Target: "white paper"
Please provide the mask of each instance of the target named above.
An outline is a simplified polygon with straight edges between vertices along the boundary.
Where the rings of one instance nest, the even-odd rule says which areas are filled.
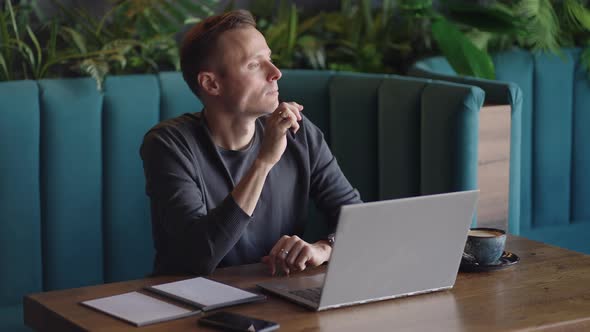
[[[91,300],[82,302],[83,304],[130,322],[138,326],[187,316],[200,311],[193,311],[182,308],[143,294],[136,292],[129,293]]]
[[[150,287],[188,300],[203,305],[204,307],[251,298],[257,296],[256,294],[242,290],[238,288],[230,286],[202,277],[199,277],[170,283],[153,286]]]

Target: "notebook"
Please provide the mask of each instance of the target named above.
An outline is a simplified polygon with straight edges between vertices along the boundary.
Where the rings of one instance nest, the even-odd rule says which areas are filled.
[[[81,304],[105,313],[140,327],[146,325],[185,317],[197,314],[201,312],[200,310],[188,310],[180,307],[157,299],[137,292],[130,292],[128,293],[112,296],[81,302]]]
[[[195,278],[146,287],[146,289],[154,292],[197,307],[203,311],[208,311],[224,307],[267,299],[264,295],[257,294],[202,277]]]

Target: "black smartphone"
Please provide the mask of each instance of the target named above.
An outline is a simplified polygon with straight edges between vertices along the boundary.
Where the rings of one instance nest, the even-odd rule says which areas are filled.
[[[277,323],[273,322],[250,317],[229,312],[217,312],[199,319],[199,324],[220,328],[224,330],[232,331],[255,332],[273,331],[278,329],[281,326]]]

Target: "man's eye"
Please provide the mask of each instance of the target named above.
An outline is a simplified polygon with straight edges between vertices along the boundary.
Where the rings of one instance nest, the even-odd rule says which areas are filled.
[[[248,65],[248,68],[253,69],[257,68],[259,65],[259,63],[252,63]]]

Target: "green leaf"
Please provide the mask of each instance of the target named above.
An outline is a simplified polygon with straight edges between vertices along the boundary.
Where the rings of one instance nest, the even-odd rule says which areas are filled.
[[[143,47],[143,46],[142,42],[136,40],[126,39],[117,39],[109,42],[102,47],[102,50],[114,50],[118,53],[124,55],[129,52],[134,48],[132,47]]]
[[[305,35],[298,39],[297,44],[302,51],[305,58],[309,63],[313,69],[326,69],[325,58],[325,53],[322,44],[319,39],[313,36],[309,35]]]
[[[364,21],[365,28],[368,35],[371,35],[373,31],[374,27],[373,28],[374,24],[373,18],[371,14],[371,0],[361,0],[361,10]]]
[[[343,15],[347,15],[353,12],[353,5],[352,0],[341,0],[341,12]]]
[[[0,43],[3,45],[0,45],[0,52],[6,52],[6,57],[4,60],[7,68],[12,68],[12,62],[14,55],[13,51],[8,46],[10,43],[10,37],[4,13],[0,13],[0,39],[1,37]],[[12,75],[9,75],[5,77],[8,81]]]
[[[288,27],[287,23],[283,22],[275,26],[271,26],[270,28],[265,31],[266,38],[269,46],[273,51],[279,51],[276,49],[279,49],[283,46],[279,44],[280,38],[284,36],[287,31]]]
[[[86,41],[82,34],[81,34],[77,31],[71,28],[67,27],[62,27],[62,31],[66,33],[71,39],[73,43],[81,53],[87,53],[88,51],[86,45]]]
[[[344,24],[345,26],[347,20],[342,14],[338,13],[327,13],[323,15],[324,19],[324,29],[325,29],[329,32],[339,33],[343,33],[344,31]]]
[[[280,22],[284,22],[288,20],[290,16],[290,7],[287,1],[285,0],[280,0],[279,5],[277,16],[277,21]]]
[[[107,73],[109,72],[109,64],[105,61],[101,61],[93,59],[86,59],[81,63],[79,67],[82,72],[87,74],[95,79],[97,86],[97,90],[103,91],[103,83]]]
[[[530,46],[535,50],[551,51],[558,54],[560,53],[560,49],[558,41],[558,37],[560,32],[558,19],[550,0],[522,0],[518,6],[516,11],[529,20],[526,29],[527,35],[523,40],[527,44],[523,46]]]
[[[399,8],[406,11],[423,11],[432,8],[432,0],[399,0]]]
[[[30,68],[34,69],[36,65],[36,60],[33,52],[31,48],[25,43],[20,40],[14,40],[15,44],[16,44],[19,51],[28,63]]]
[[[49,58],[53,58],[55,56],[56,50],[57,38],[59,27],[56,19],[52,19],[50,26],[50,36],[48,40],[47,48],[48,56]]]
[[[214,13],[210,6],[206,4],[200,4],[202,3],[196,4],[192,2],[194,1],[188,0],[176,0],[176,4],[189,14],[196,15],[200,17],[207,17],[213,15]]]
[[[490,41],[493,37],[494,35],[491,33],[478,30],[473,30],[465,33],[465,35],[478,49],[483,50],[488,50],[488,45]]]
[[[438,18],[432,25],[432,34],[444,56],[445,56],[449,63],[458,74],[490,79],[495,79],[494,66],[490,55],[483,51],[478,49],[469,39],[459,31],[457,27],[443,18]]]
[[[583,6],[582,4],[575,0],[563,0],[563,7],[567,18],[574,26],[580,30],[590,30],[590,11]]]
[[[389,18],[392,16],[394,1],[392,0],[383,0],[381,9],[382,21],[383,26],[387,26]]]
[[[89,30],[94,31],[98,30],[99,23],[90,15],[84,10],[79,8],[74,8],[73,11],[77,16],[79,18],[78,21],[82,21],[86,23],[91,29]]]
[[[11,3],[11,0],[7,1],[6,2],[7,6],[9,13],[9,14],[13,28],[15,34],[15,38],[18,40],[20,40],[17,23],[16,24],[15,13]]]
[[[127,62],[127,61],[126,57],[120,54],[115,54],[108,57],[109,61],[116,61],[121,67],[121,69],[125,69]]]
[[[11,78],[10,72],[9,72],[7,64],[3,54],[1,52],[0,55],[0,67],[2,70],[2,80],[10,80]]]
[[[183,23],[185,24],[183,25],[193,25],[198,23],[202,21],[202,19],[197,17],[189,17],[185,19]]]
[[[524,27],[524,23],[518,16],[514,15],[510,9],[500,4],[492,6],[483,6],[472,4],[463,4],[459,5],[453,5],[449,7],[449,14],[453,21],[474,27],[482,31],[505,34],[518,34]]]
[[[161,1],[161,4],[165,12],[176,19],[176,22],[183,22],[186,17],[187,16],[174,5],[171,3],[167,1]]]
[[[95,32],[96,35],[100,35],[103,30],[104,26],[107,21],[107,19],[114,15],[116,13],[121,10],[121,9],[126,3],[127,2],[123,1],[115,5],[106,12],[99,22],[99,23]]]
[[[311,17],[302,22],[298,27],[297,34],[303,34],[307,32],[309,30],[315,27],[321,20],[324,16],[324,15],[325,14],[321,13],[319,14]]]
[[[38,41],[38,40],[33,32],[29,26],[27,24],[26,28],[27,34],[28,32],[29,37],[33,43],[37,54],[36,61],[37,66],[33,69],[34,73],[33,74],[35,78],[37,78],[39,73],[41,62],[42,64],[42,50]]]
[[[295,4],[292,4],[289,17],[288,33],[287,48],[289,57],[291,57],[292,56],[296,41],[297,33],[297,22],[298,24],[297,10]]]
[[[153,16],[154,20],[153,24],[156,31],[161,31],[170,32],[177,31],[180,27],[181,23],[185,24],[184,23],[188,16],[184,17],[182,21],[176,22],[157,10],[154,10],[149,13]]]
[[[89,52],[84,54],[74,53],[60,54],[50,59],[43,65],[39,76],[44,77],[47,72],[52,66],[56,64],[65,63],[73,60],[95,59],[103,58],[117,53],[117,50],[102,50],[98,51]],[[79,64],[76,65],[79,67]]]
[[[81,17],[73,10],[69,7],[64,5],[58,0],[51,0],[53,5],[58,7],[61,13],[64,13],[69,20],[69,21],[78,23],[82,29],[87,31],[90,35],[94,35],[95,30],[87,20]]]

